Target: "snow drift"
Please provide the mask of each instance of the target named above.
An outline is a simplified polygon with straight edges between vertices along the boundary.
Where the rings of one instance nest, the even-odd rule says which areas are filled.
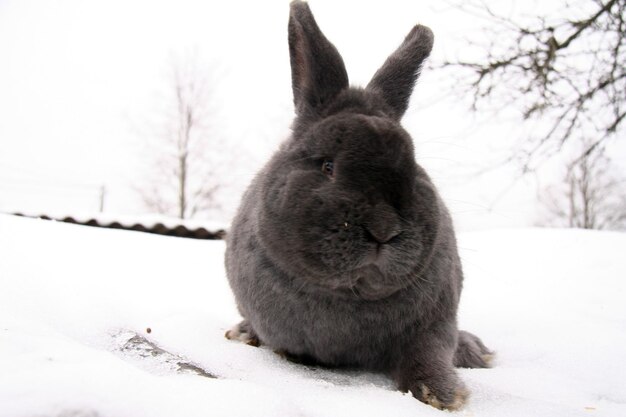
[[[119,416],[436,416],[445,414],[395,390],[391,381],[381,375],[352,371],[335,371],[292,364],[266,348],[256,348],[226,340],[222,334],[239,319],[223,270],[223,241],[198,241],[114,230],[106,230],[0,215],[0,416],[114,417]],[[459,315],[460,327],[475,332],[498,354],[493,370],[459,370],[473,395],[465,408],[456,414],[464,416],[626,416],[626,234],[572,230],[521,229],[462,234],[458,240],[467,277]]]

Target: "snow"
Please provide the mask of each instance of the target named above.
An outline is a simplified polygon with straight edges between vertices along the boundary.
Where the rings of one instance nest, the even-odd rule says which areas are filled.
[[[190,240],[0,215],[0,417],[39,416],[111,417],[120,416],[436,416],[445,414],[395,390],[392,382],[381,375],[352,371],[335,371],[292,364],[265,347],[257,348],[226,340],[222,334],[239,319],[223,270],[224,242]],[[480,335],[488,346],[497,351],[497,361],[493,369],[459,371],[473,394],[460,416],[626,416],[626,281],[626,234],[572,230],[521,229],[466,233],[458,237],[467,277],[459,315],[461,327]]]

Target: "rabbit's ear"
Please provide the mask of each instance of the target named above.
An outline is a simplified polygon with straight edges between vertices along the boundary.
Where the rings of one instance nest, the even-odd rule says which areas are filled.
[[[348,78],[343,61],[337,50],[324,36],[317,25],[307,3],[296,0],[291,3],[288,33],[292,78],[292,84],[296,114],[301,115],[310,111],[316,112],[324,104],[335,96],[343,89],[348,87]]]
[[[377,71],[366,88],[381,94],[393,112],[392,116],[397,120],[401,119],[407,109],[411,94],[423,63],[430,53],[433,45],[433,32],[427,27],[418,24],[412,29],[398,49],[387,59],[381,68]]]

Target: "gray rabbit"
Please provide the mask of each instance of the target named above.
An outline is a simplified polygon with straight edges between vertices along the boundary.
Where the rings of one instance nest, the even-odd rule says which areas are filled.
[[[410,391],[416,398],[437,408],[458,409],[469,395],[453,367],[487,367],[492,353],[472,334],[458,330],[456,317],[463,277],[451,217],[427,174],[415,161],[412,139],[400,124],[422,64],[432,50],[433,36],[429,28],[417,24],[364,89],[350,87],[343,61],[335,47],[322,35],[306,2],[291,2],[288,35],[296,116],[291,136],[258,174],[245,193],[227,239],[226,269],[243,321],[227,333],[227,337],[256,345],[262,343],[299,361],[333,367],[352,367],[388,373],[402,391]]]

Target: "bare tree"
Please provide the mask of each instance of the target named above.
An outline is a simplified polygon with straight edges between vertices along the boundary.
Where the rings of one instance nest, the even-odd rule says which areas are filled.
[[[141,194],[146,206],[157,212],[178,217],[182,219],[194,217],[198,213],[217,208],[216,193],[220,186],[218,175],[219,158],[219,139],[212,128],[216,114],[212,105],[211,86],[208,78],[212,71],[199,65],[197,54],[172,59],[169,86],[162,100],[162,111],[153,119],[150,137],[152,150],[149,155],[157,155],[150,179],[150,185],[141,188]]]
[[[545,188],[541,191],[539,199],[547,211],[538,224],[542,225],[595,229],[626,230],[626,179],[620,178],[614,173],[610,159],[600,151],[596,151],[577,158],[576,163],[570,165],[560,183]]]
[[[486,1],[470,0],[454,5],[476,19],[482,19],[486,22],[480,40],[468,40],[468,50],[479,52],[477,56],[445,62],[444,67],[456,68],[455,74],[463,74],[455,82],[454,91],[462,90],[462,94],[472,97],[472,108],[479,110],[510,108],[518,109],[523,119],[535,121],[534,125],[539,127],[523,138],[509,160],[518,160],[524,172],[528,172],[562,149],[565,144],[582,143],[584,138],[594,138],[572,162],[585,164],[589,155],[600,150],[607,140],[621,136],[626,108],[626,0],[593,0],[563,1],[560,9],[551,16],[525,16],[509,17],[495,12]]]

